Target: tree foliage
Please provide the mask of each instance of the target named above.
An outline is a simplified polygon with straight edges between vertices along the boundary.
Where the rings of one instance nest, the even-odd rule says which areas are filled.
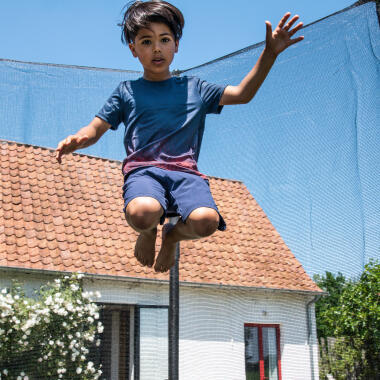
[[[327,271],[325,276],[315,276],[314,278],[318,285],[330,295],[323,297],[316,305],[317,328],[321,357],[321,378],[325,378],[327,373],[332,374],[337,380],[356,379],[370,380],[375,379],[380,379],[380,294],[380,263],[372,261],[366,265],[362,274],[358,280],[348,280],[340,273],[335,276]],[[331,338],[335,341],[332,345]]]

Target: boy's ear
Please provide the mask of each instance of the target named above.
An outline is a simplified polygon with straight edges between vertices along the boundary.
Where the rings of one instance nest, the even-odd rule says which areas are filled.
[[[136,57],[137,57],[137,55],[135,49],[134,43],[129,43],[129,47],[131,51],[133,56]]]
[[[176,40],[175,43],[175,53],[179,52],[178,51],[179,44],[179,40]]]

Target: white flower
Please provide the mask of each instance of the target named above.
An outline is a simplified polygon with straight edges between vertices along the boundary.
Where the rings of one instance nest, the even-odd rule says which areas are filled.
[[[101,298],[101,293],[98,291],[96,291],[95,294],[97,298]]]
[[[79,374],[83,371],[82,370],[79,366],[76,370],[76,373]]]
[[[45,302],[46,305],[51,305],[53,302],[53,300],[50,294],[46,299]]]
[[[36,321],[35,317],[30,318],[32,319],[27,320],[25,324],[21,328],[24,332],[28,330],[36,324],[37,320]]]

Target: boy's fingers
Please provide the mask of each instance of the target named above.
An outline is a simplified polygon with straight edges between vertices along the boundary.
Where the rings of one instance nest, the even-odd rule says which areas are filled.
[[[287,12],[280,21],[278,25],[278,27],[282,29],[286,22],[290,16],[291,15],[290,12]]]
[[[82,144],[88,140],[90,138],[86,135],[81,136],[75,135],[71,135],[66,138],[59,143],[56,149],[56,158],[60,164],[61,160],[61,157],[65,154],[71,153],[72,152],[79,148],[80,148],[81,144]]]
[[[304,36],[299,36],[301,37],[298,37],[292,40],[290,40],[289,45],[289,46],[301,41],[304,39]]]
[[[267,36],[271,36],[272,34],[272,27],[270,22],[268,21],[264,22],[266,23],[266,32]]]
[[[303,23],[301,22],[289,32],[290,36],[294,35],[295,33],[303,27]]]
[[[61,151],[57,151],[56,154],[56,158],[59,164],[60,162],[61,164],[61,159],[62,155]]]
[[[296,14],[287,24],[284,28],[284,30],[288,30],[289,32],[289,30],[292,26],[299,18],[298,14],[297,16]]]

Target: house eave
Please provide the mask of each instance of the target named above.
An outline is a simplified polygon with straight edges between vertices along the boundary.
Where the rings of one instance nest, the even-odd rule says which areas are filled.
[[[274,293],[289,293],[307,296],[326,295],[327,293],[322,291],[304,290],[280,288],[261,287],[253,286],[247,286],[231,285],[219,283],[204,283],[180,281],[179,285],[182,287],[215,289],[228,290],[253,291],[260,291]],[[169,280],[161,280],[135,277],[119,276],[98,274],[94,274],[85,272],[80,272],[86,278],[90,280],[103,280],[123,282],[144,284],[169,285]],[[40,269],[20,267],[0,266],[0,271],[9,271],[28,274],[40,274],[46,276],[61,276],[72,272],[68,271],[64,271]]]

